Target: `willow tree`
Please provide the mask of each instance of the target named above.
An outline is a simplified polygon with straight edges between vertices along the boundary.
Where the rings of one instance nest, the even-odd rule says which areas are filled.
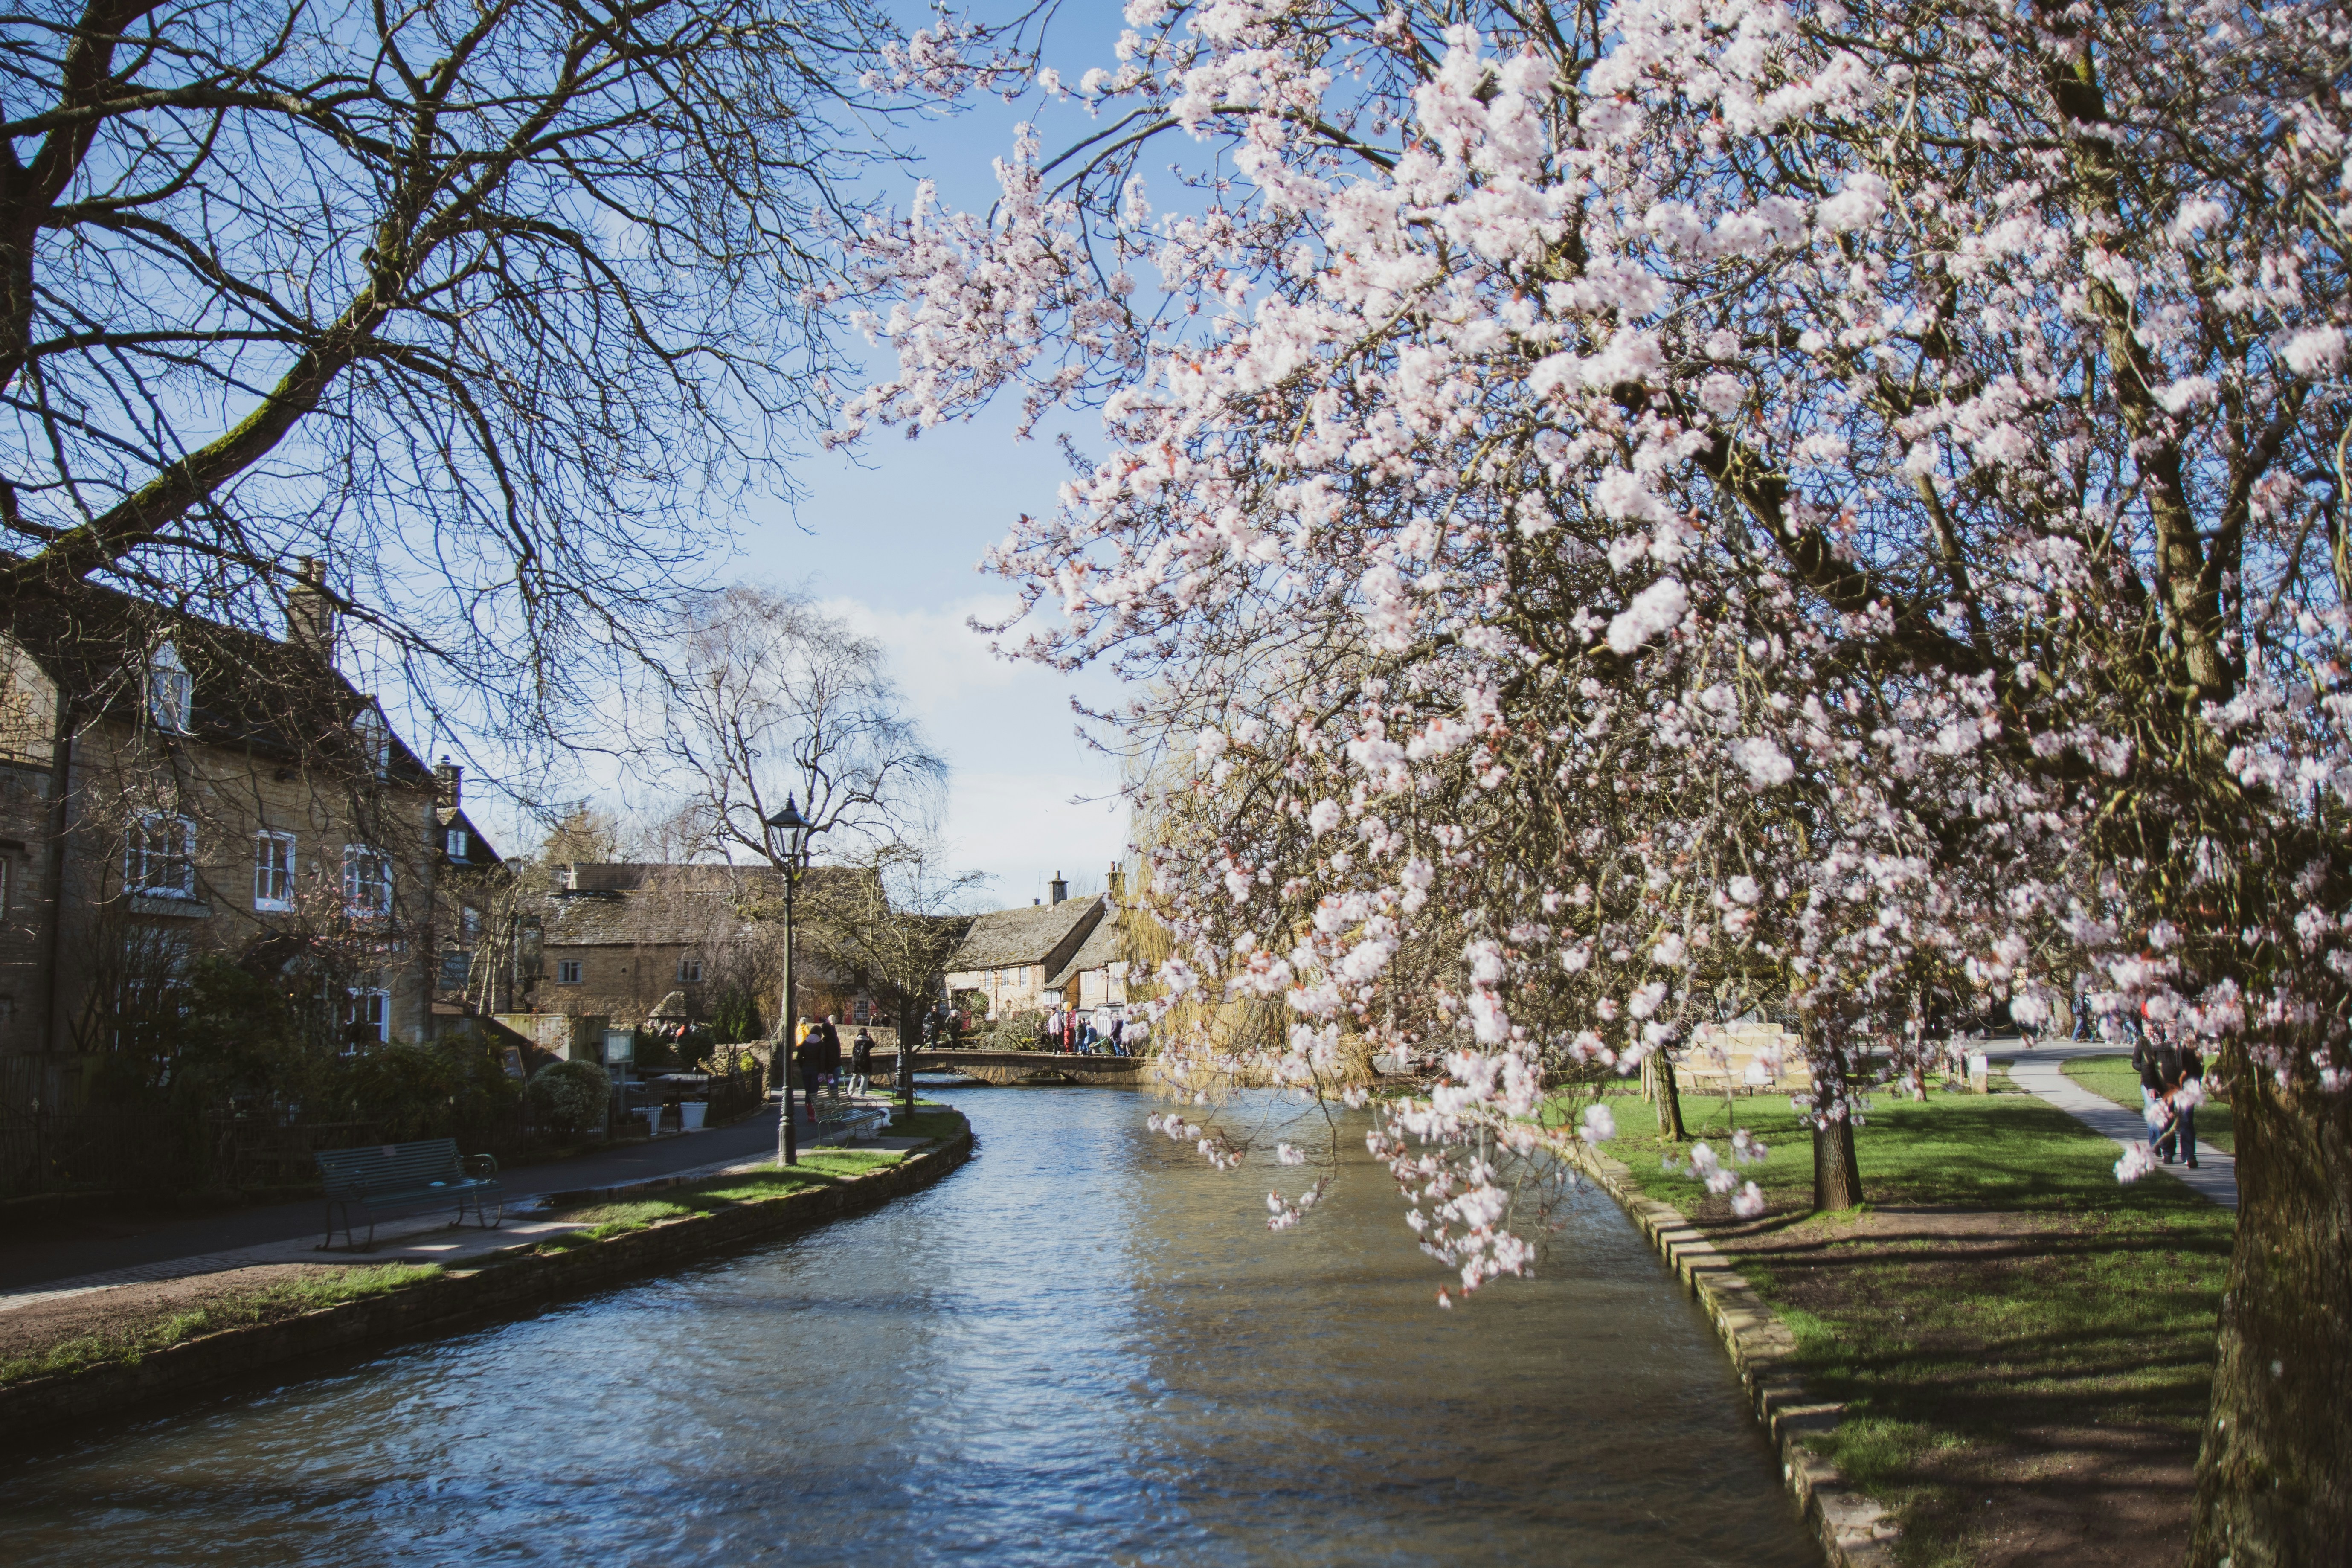
[[[1202,769],[1265,767],[1265,812],[1158,875],[1190,891],[1204,968],[1236,908],[1330,904],[1309,941],[1255,918],[1307,1053],[1350,1008],[1372,1021],[1397,918],[1446,923],[1462,940],[1451,1082],[1387,1121],[1396,1171],[1443,1222],[1466,1284],[1525,1257],[1499,1215],[1485,1151],[1509,1138],[1547,1067],[1583,1051],[1641,1052],[1700,944],[1766,943],[1806,1016],[1817,1127],[1836,1145],[1839,1081],[1855,1048],[1902,1037],[1921,973],[1957,973],[2030,1022],[2082,973],[2099,1009],[2139,1008],[2208,1042],[2235,1093],[2242,1205],[2200,1475],[2193,1563],[2305,1563],[2351,1537],[2352,1103],[2347,1103],[2347,590],[2345,7],[2331,3],[2205,9],[1927,0],[1401,5],[1223,4],[1136,5],[1115,64],[1048,81],[1106,117],[1100,132],[1049,163],[1024,138],[985,217],[919,209],[869,245],[874,329],[899,345],[899,374],[846,405],[843,425],[934,423],[988,395],[1100,402],[1107,453],[992,555],[1030,593],[1038,657],[1116,659],[1194,706],[1234,693],[1197,740]],[[1574,842],[1578,812],[1610,789],[1633,805],[1595,843],[1656,900],[1581,971],[1574,886],[1517,858],[1531,805],[1569,807],[1538,847]],[[1388,668],[1256,701],[1233,670],[1350,638]],[[1175,179],[1146,182],[1152,148],[1187,136]],[[1357,844],[1303,859],[1301,826]]]

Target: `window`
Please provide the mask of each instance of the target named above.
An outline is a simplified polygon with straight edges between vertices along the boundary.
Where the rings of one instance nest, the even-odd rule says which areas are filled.
[[[557,982],[563,984],[577,984],[582,983],[582,962],[577,960],[560,960],[557,964]]]
[[[392,866],[388,856],[367,845],[345,845],[343,852],[343,884],[347,910],[352,916],[362,918],[383,918],[391,915],[393,904],[393,883]]]
[[[351,990],[345,1021],[348,1027],[347,1039],[352,1044],[381,1044],[389,1041],[389,994],[386,990],[371,988]]]
[[[162,897],[194,898],[194,824],[187,818],[160,812],[144,815],[131,831],[126,855],[125,885],[131,892]]]
[[[852,1022],[862,1026],[874,1022],[874,1010],[868,997],[861,994],[854,1000],[852,1007]]]
[[[255,836],[254,908],[260,911],[290,911],[294,907],[294,885],[296,857],[296,840],[294,835],[264,831]]]
[[[452,827],[446,830],[445,841],[446,853],[451,860],[464,861],[468,858],[468,834],[463,827]]]
[[[362,763],[379,778],[388,773],[391,746],[390,731],[382,714],[371,705],[362,709],[353,721],[354,738]]]
[[[147,676],[147,707],[152,721],[160,730],[183,734],[189,729],[192,711],[193,681],[173,643],[165,641],[151,658]]]
[[[681,957],[678,963],[677,977],[680,983],[699,983],[703,977],[703,963],[698,957]]]
[[[460,929],[462,941],[469,946],[479,940],[482,930],[482,917],[479,910],[471,907],[465,907],[461,910]]]

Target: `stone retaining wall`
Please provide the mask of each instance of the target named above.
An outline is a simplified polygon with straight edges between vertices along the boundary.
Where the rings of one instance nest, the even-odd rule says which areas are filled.
[[[148,1353],[136,1363],[115,1363],[0,1388],[0,1433],[14,1441],[247,1376],[280,1373],[292,1358],[363,1351],[537,1310],[556,1300],[677,1267],[681,1263],[857,1213],[929,1184],[967,1160],[973,1142],[969,1127],[954,1138],[884,1170],[767,1200],[667,1222],[554,1254],[528,1253],[419,1282],[377,1297],[344,1302],[278,1322],[227,1329]]]
[[[1853,1487],[1837,1468],[1806,1447],[1803,1438],[1833,1430],[1843,1417],[1844,1405],[1811,1395],[1797,1373],[1795,1337],[1723,1257],[1676,1208],[1642,1194],[1623,1163],[1579,1146],[1574,1154],[1588,1176],[1616,1199],[1699,1300],[1723,1339],[1755,1408],[1780,1454],[1783,1474],[1833,1568],[1894,1568],[1897,1531],[1888,1510]]]

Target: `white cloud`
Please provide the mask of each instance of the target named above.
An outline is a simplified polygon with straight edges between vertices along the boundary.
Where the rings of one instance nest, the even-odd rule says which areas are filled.
[[[1014,906],[1046,895],[1046,883],[1057,872],[1092,891],[1127,846],[1127,810],[1118,797],[1118,764],[1080,741],[1070,702],[1075,693],[1097,709],[1112,706],[1118,688],[1106,673],[1091,671],[1074,676],[992,654],[988,635],[971,630],[969,620],[1001,621],[1019,608],[1012,595],[976,595],[936,607],[879,608],[852,597],[829,597],[822,607],[883,644],[909,709],[951,768],[944,834],[953,867],[987,872],[993,879],[975,901],[978,907]]]

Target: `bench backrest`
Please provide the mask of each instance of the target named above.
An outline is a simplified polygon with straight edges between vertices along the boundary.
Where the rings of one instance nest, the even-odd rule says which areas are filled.
[[[422,1186],[436,1180],[462,1179],[462,1168],[455,1140],[444,1139],[318,1152],[315,1156],[325,1187],[330,1193],[380,1191]]]

